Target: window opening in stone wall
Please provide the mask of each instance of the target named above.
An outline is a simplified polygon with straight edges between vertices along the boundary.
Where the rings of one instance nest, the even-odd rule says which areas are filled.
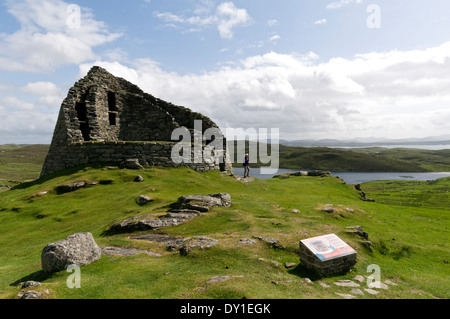
[[[116,103],[116,96],[114,92],[108,92],[108,107],[110,112],[118,111],[117,110]]]
[[[109,124],[113,126],[115,126],[117,123],[117,115],[116,96],[114,92],[108,92],[108,100],[109,120]]]
[[[109,121],[110,125],[111,125],[115,126],[116,124],[116,120],[117,114],[115,113],[110,112],[109,115]]]
[[[75,108],[77,112],[77,117],[80,123],[80,129],[84,140],[86,141],[90,141],[90,128],[88,123],[87,110],[86,103],[84,102],[77,102]]]

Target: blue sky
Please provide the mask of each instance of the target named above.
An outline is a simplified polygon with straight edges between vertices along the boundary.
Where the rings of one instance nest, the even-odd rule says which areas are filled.
[[[449,134],[450,108],[450,16],[450,2],[446,0],[283,0],[279,1],[259,0],[228,1],[214,0],[143,0],[119,1],[5,0],[0,5],[0,143],[50,143],[60,105],[70,87],[94,65],[103,66],[115,75],[123,77],[140,86],[144,91],[166,100],[206,114],[223,128],[279,128],[282,139],[377,137],[398,138],[431,136]]]

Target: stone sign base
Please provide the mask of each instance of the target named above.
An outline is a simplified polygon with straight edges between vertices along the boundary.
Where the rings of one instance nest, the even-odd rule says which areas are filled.
[[[327,235],[311,238],[300,241],[300,261],[305,267],[312,270],[321,276],[326,276],[343,273],[349,271],[356,263],[356,251],[334,234]]]

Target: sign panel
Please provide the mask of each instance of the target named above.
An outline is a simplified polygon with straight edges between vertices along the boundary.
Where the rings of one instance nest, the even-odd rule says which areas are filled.
[[[309,250],[321,260],[324,261],[333,259],[356,253],[356,251],[346,243],[334,234],[325,235],[316,237],[302,240],[301,241]]]

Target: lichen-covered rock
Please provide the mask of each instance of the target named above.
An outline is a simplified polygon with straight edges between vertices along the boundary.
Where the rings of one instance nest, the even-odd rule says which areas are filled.
[[[22,294],[21,299],[40,299],[42,296],[42,294],[38,292],[34,291],[28,291]]]
[[[226,207],[231,207],[231,196],[226,193],[216,193],[218,194],[202,195],[187,195],[179,197],[176,206],[180,209],[187,209],[196,210],[202,212],[208,212],[211,207],[219,207],[217,206]]]
[[[137,198],[137,203],[140,205],[144,205],[151,201],[151,198],[149,196],[145,195],[139,195]]]
[[[155,214],[149,214],[141,216],[136,216],[113,225],[109,228],[108,232],[113,233],[127,233],[146,230],[153,230],[165,227],[175,226],[179,224],[187,221],[198,216],[199,213],[194,211],[187,211],[180,213],[170,212],[166,214],[159,216]]]
[[[74,264],[78,266],[82,266],[87,265],[101,258],[101,250],[95,241],[91,233],[79,233],[68,236],[66,239],[60,241],[48,244],[43,250],[41,256],[41,261],[43,270],[48,273],[57,272],[66,269],[70,265]]]

